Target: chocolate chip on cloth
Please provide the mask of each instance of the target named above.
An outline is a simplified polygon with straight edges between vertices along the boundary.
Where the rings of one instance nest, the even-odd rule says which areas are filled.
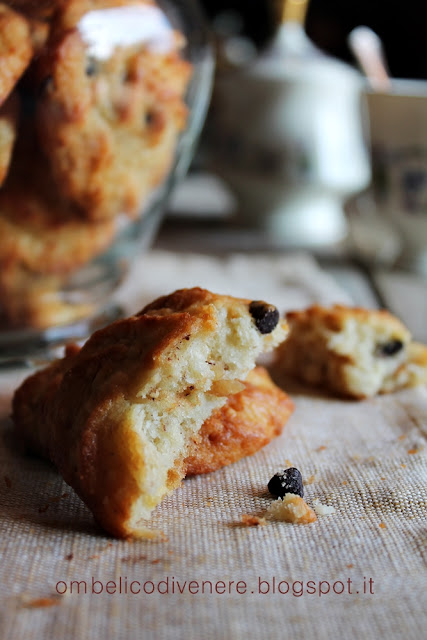
[[[250,312],[256,323],[257,327],[262,334],[267,334],[274,330],[279,321],[279,312],[276,307],[263,301],[253,301],[250,305]]]
[[[275,474],[268,483],[268,490],[273,496],[282,497],[289,493],[297,495],[303,498],[304,494],[303,483],[301,474],[298,469],[291,467]]]

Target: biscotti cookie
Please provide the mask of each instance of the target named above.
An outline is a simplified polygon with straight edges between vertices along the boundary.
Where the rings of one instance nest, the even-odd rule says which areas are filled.
[[[30,26],[27,20],[21,15],[11,9],[3,3],[0,3],[0,105],[2,105],[14,88],[17,82],[29,65],[33,52]]]
[[[22,268],[36,274],[51,275],[63,275],[77,270],[111,245],[115,234],[115,221],[88,222],[78,208],[64,198],[51,178],[44,158],[37,149],[37,144],[31,122],[25,120],[21,125],[19,135],[15,147],[12,165],[8,176],[0,193],[0,268],[9,270]]]
[[[159,299],[135,316],[118,321],[94,334],[78,352],[27,379],[14,395],[13,416],[18,434],[37,451],[48,456],[56,465],[67,483],[71,485],[89,507],[100,524],[115,536],[143,535],[146,530],[143,522],[165,495],[179,485],[186,472],[185,461],[189,449],[206,419],[225,404],[228,396],[242,389],[241,382],[254,367],[258,355],[277,346],[286,336],[286,326],[272,306],[264,304],[264,318],[261,303],[218,295],[197,288],[179,291]]]
[[[412,343],[409,330],[390,312],[347,307],[337,305],[327,309],[316,305],[304,311],[295,311],[287,314],[290,331],[288,339],[277,352],[276,370],[284,372],[312,385],[323,387],[339,395],[361,398],[427,382],[427,347]]]
[[[186,476],[212,472],[224,466],[235,462],[242,458],[253,454],[280,434],[294,409],[294,405],[289,396],[275,385],[264,367],[255,367],[242,383],[243,387],[241,391],[229,396],[227,403],[221,408],[216,410],[204,423],[185,461]]]
[[[93,312],[93,306],[77,300],[67,302],[61,292],[66,286],[68,277],[109,247],[114,237],[115,227],[111,221],[91,223],[77,219],[66,205],[62,209],[55,198],[30,189],[13,189],[5,185],[0,192],[0,307],[4,321],[9,327],[20,328],[28,327],[41,328],[73,321]]]
[[[7,331],[14,329],[40,329],[67,324],[92,316],[96,310],[95,305],[82,299],[67,299],[62,290],[66,287],[66,279],[60,276],[35,274],[24,269],[15,268],[12,270],[0,269],[0,329]]]
[[[40,144],[49,160],[50,168],[63,193],[80,207],[90,219],[104,219],[123,213],[133,217],[141,213],[149,195],[162,181],[171,167],[179,133],[185,126],[187,113],[184,96],[191,72],[190,64],[183,59],[180,52],[182,39],[169,28],[158,7],[153,2],[116,0],[66,0],[54,19],[45,55],[41,56],[39,67],[42,88],[36,114]],[[139,33],[140,41],[114,41],[115,47],[99,40],[99,25],[111,35],[122,35],[126,23],[134,27],[139,24],[146,30],[149,24],[163,25],[159,42],[155,32]],[[118,20],[122,28],[115,28]]]
[[[109,221],[91,223],[77,218],[74,211],[70,211],[64,204],[62,208],[54,195],[29,190],[7,188],[7,184],[0,193],[0,267],[9,268],[14,265],[25,268],[35,273],[48,274],[62,274],[75,271],[109,246],[114,236],[114,224]]]

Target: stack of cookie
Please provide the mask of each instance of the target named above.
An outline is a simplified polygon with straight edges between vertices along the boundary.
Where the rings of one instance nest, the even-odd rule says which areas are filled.
[[[179,133],[185,127],[187,112],[184,97],[191,73],[191,65],[182,58],[183,37],[171,28],[158,7],[150,0],[12,0],[0,4],[0,303],[4,323],[16,327],[42,327],[71,321],[89,311],[85,305],[65,303],[58,295],[67,278],[109,247],[115,239],[119,215],[134,219],[140,215],[151,192],[163,181],[171,166]]]

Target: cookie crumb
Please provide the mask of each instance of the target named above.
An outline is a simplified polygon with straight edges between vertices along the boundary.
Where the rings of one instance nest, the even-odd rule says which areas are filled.
[[[335,513],[335,509],[333,506],[329,506],[321,504],[319,499],[317,498],[313,500],[313,507],[316,514],[321,516],[325,515],[329,515]]]
[[[383,529],[386,529],[387,528],[385,524],[382,522],[380,524],[379,522],[379,527]]]
[[[61,601],[61,597],[41,597],[24,602],[23,606],[27,608],[41,608],[55,606],[59,605]]]
[[[241,520],[244,525],[249,526],[265,526],[267,523],[266,519],[263,517],[256,516],[248,514],[245,514],[241,516]]]
[[[301,497],[295,494],[288,493],[284,497],[273,502],[267,510],[265,516],[269,519],[287,522],[297,524],[306,524],[311,523],[317,520],[316,514],[314,512]]]
[[[418,453],[419,449],[415,447],[410,449],[406,452],[410,455]]]
[[[315,482],[316,481],[316,477],[314,474],[310,476],[305,482],[305,484],[311,484]]]

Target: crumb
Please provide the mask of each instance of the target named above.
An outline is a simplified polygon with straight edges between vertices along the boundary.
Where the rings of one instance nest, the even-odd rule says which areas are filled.
[[[316,452],[320,452],[326,449],[327,447],[324,445],[319,446],[316,450]]]
[[[285,462],[286,466],[293,467],[295,466],[290,460],[286,459]]]
[[[402,468],[406,468],[406,464],[402,463],[401,466]]]
[[[387,479],[385,477],[381,477],[380,479],[381,481],[385,481]]]
[[[65,558],[67,561],[71,561],[74,557],[74,554],[72,553],[70,553],[66,555]]]
[[[136,564],[136,563],[147,559],[147,556],[145,555],[140,555],[133,558],[132,556],[126,556],[121,558],[121,562],[132,564]]]
[[[345,479],[342,483],[343,486],[344,484],[344,486],[348,484],[346,480]]]
[[[213,502],[211,498],[210,498],[206,500],[205,503],[206,506],[211,507],[213,506]]]
[[[56,503],[63,499],[63,498],[68,497],[69,493],[68,492],[64,492],[59,496],[57,496],[50,498],[46,504],[38,509],[38,513],[43,513],[47,511],[50,505],[51,504]]]
[[[351,563],[349,564],[348,564],[345,566],[349,569],[353,568],[355,566]]]
[[[400,441],[404,440],[407,436],[406,434],[403,434],[399,436],[398,439]]]
[[[101,549],[100,549],[98,553],[88,557],[87,559],[89,560],[94,559],[98,559],[102,553],[103,553],[111,547],[114,545],[111,543],[107,543],[106,546]]]
[[[313,500],[313,506],[316,513],[316,514],[321,516],[325,515],[329,515],[335,513],[335,509],[333,506],[329,506],[321,504],[319,499],[317,498]]]
[[[245,514],[241,516],[241,520],[244,525],[249,526],[264,526],[268,523],[267,522],[265,518],[247,514]]]
[[[160,563],[162,559],[160,558],[158,558],[153,560],[152,559],[151,564],[156,564]]]
[[[5,475],[4,476],[4,480],[7,487],[8,488],[10,489],[12,486],[11,480],[10,480],[9,476]]]
[[[379,527],[383,529],[386,529],[387,528],[385,524],[382,522],[380,524],[379,522]]]
[[[61,598],[57,597],[41,597],[43,598],[38,598],[25,602],[24,602],[23,606],[29,608],[40,608],[45,607],[56,606],[60,604]]]
[[[418,453],[419,449],[415,447],[410,449],[406,452],[411,455],[414,454]]]
[[[316,514],[314,512],[300,496],[289,493],[282,499],[275,500],[269,507],[266,512],[266,517],[270,519],[288,522],[298,524],[307,524],[317,520]]]
[[[311,484],[315,482],[316,481],[316,477],[315,475],[311,475],[305,482],[305,484]]]

